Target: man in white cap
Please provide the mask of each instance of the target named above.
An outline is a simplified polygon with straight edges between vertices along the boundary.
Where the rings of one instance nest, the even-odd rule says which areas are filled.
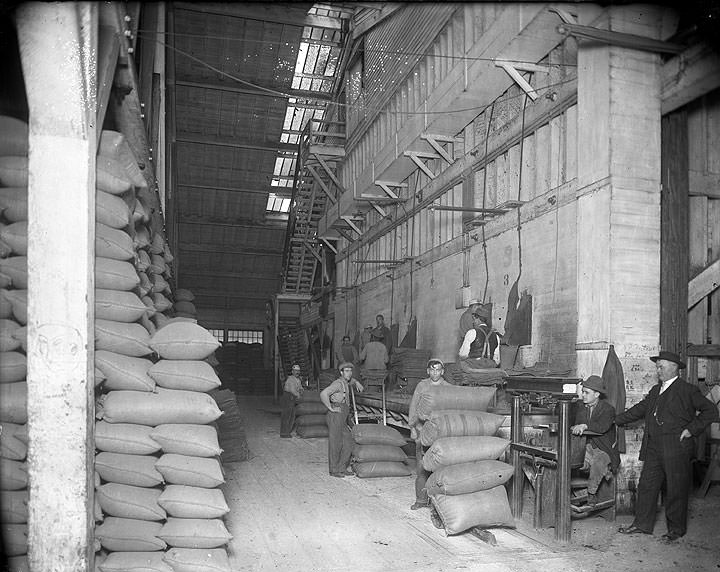
[[[582,397],[583,405],[576,414],[575,423],[571,428],[572,434],[576,436],[583,436],[588,430],[592,434],[586,436],[586,442],[583,469],[589,471],[587,504],[593,507],[597,502],[596,492],[603,479],[607,477],[610,471],[615,471],[621,462],[616,446],[616,429],[614,424],[615,410],[611,404],[600,398],[607,391],[604,381],[600,376],[591,375],[582,383]]]
[[[347,422],[349,412],[350,390],[351,385],[358,391],[363,391],[363,385],[357,380],[353,378],[353,364],[349,362],[344,362],[338,367],[341,376],[320,392],[320,400],[328,410],[326,417],[328,429],[328,456],[329,472],[331,476],[340,478],[353,474],[348,468],[354,443]]]
[[[414,391],[409,407],[409,413],[408,422],[411,432],[410,436],[416,441],[416,463],[415,502],[410,508],[415,510],[429,506],[430,503],[426,487],[426,483],[431,473],[423,468],[422,459],[426,448],[422,446],[420,435],[424,422],[418,417],[417,409],[421,396],[431,388],[443,385],[450,385],[444,378],[444,364],[442,360],[433,357],[427,363],[427,372],[429,376],[418,383]]]
[[[618,426],[642,419],[645,421],[644,434],[639,457],[643,464],[638,486],[634,522],[629,526],[620,528],[619,532],[626,534],[652,534],[656,517],[658,496],[663,485],[667,488],[664,497],[667,531],[662,538],[665,542],[674,542],[686,534],[687,524],[688,499],[692,481],[691,462],[696,449],[695,438],[705,431],[710,424],[718,419],[718,411],[708,399],[703,396],[697,386],[688,383],[679,377],[679,370],[685,368],[685,364],[677,353],[662,350],[658,355],[650,358],[656,365],[659,383],[653,386],[644,399],[626,411],[617,415],[615,421]]]

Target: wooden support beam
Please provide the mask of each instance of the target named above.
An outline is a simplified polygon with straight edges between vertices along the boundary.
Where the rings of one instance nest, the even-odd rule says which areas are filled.
[[[257,86],[266,89],[260,89],[240,84],[226,83],[199,82],[188,80],[179,80],[174,83],[179,86],[193,87],[197,88],[224,91],[228,92],[258,96],[270,97],[280,99],[286,99],[289,97],[323,101],[331,101],[332,95],[314,91],[286,88],[281,89],[277,86]]]
[[[704,43],[700,43],[689,47],[683,52],[664,63],[661,72],[661,111],[663,115],[675,110],[692,101],[720,87],[720,60],[715,49]]]
[[[720,198],[720,174],[716,173],[703,173],[690,169],[688,174],[689,178],[689,194],[691,197],[696,196],[701,196],[714,199]]]
[[[300,3],[295,5],[291,4],[255,3],[202,3],[176,2],[176,8],[186,11],[269,22],[298,27],[309,26],[336,30],[340,30],[342,26],[341,19],[314,15],[307,14],[307,9],[313,5]]]
[[[322,264],[322,262],[323,262],[321,257],[313,246],[308,240],[303,241],[303,242],[306,248],[315,258],[318,262]]]
[[[197,243],[179,242],[179,250],[185,252],[217,253],[226,254],[244,254],[256,256],[277,256],[283,253],[283,249],[270,249],[243,247],[235,247],[229,244],[228,245],[216,243]]]
[[[403,155],[410,158],[417,166],[421,170],[431,179],[435,179],[437,175],[424,163],[424,160],[438,158],[440,158],[440,155],[433,153],[423,153],[416,151],[405,151]]]
[[[345,189],[343,185],[330,167],[327,161],[324,160],[322,156],[318,155],[313,157],[319,162],[323,169],[337,187],[341,193],[345,193]]]
[[[98,75],[97,84],[98,88],[97,101],[97,111],[96,132],[97,144],[99,144],[106,112],[113,82],[120,49],[120,39],[113,27],[104,25],[99,27],[98,44]],[[101,9],[109,9],[104,7]]]
[[[273,153],[283,152],[288,153],[297,153],[297,145],[293,144],[277,142],[276,144],[270,146],[266,145],[239,143],[232,141],[223,141],[210,137],[196,136],[180,135],[176,137],[176,141],[180,143],[186,143],[235,148],[240,149],[265,151]]]
[[[688,283],[688,308],[692,308],[696,304],[716,290],[720,285],[720,259],[718,259],[703,270]]]
[[[94,407],[94,257],[97,76],[98,3],[53,3],[31,2],[17,6],[16,21],[21,61],[29,108],[28,326],[27,337],[27,392],[29,500],[28,505],[28,561],[30,570],[89,572],[94,569],[93,520]]]
[[[326,194],[333,205],[338,201],[334,195],[315,169],[311,166],[306,166],[308,171],[312,174],[314,180],[318,183],[321,188]]]

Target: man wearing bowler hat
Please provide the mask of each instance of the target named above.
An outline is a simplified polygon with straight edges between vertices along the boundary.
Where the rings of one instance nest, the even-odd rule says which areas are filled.
[[[619,532],[626,534],[653,534],[658,495],[664,482],[666,486],[665,503],[665,512],[667,531],[662,537],[665,542],[673,542],[686,534],[688,499],[692,480],[691,461],[696,447],[695,438],[718,418],[718,412],[710,401],[703,396],[697,387],[688,383],[679,377],[679,370],[686,367],[678,354],[663,350],[658,355],[650,358],[656,365],[659,383],[655,385],[644,399],[623,413],[617,415],[615,421],[618,426],[642,419],[646,422],[640,456],[643,466],[638,486],[634,521],[630,526],[620,528]]]
[[[576,436],[584,436],[587,431],[583,469],[589,471],[587,505],[594,506],[597,502],[596,494],[600,484],[604,478],[608,477],[610,472],[616,470],[621,462],[616,446],[616,429],[614,424],[615,410],[611,403],[600,399],[607,392],[605,382],[600,376],[591,375],[582,383],[582,398],[583,406],[576,412],[575,423],[571,428],[572,434]]]

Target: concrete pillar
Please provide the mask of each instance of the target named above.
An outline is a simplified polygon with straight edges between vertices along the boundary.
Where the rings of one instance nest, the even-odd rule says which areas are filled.
[[[94,240],[96,121],[96,66],[98,3],[24,3],[17,10],[17,26],[20,51],[29,107],[29,242],[28,365],[29,495],[28,556],[30,569],[38,571],[86,572],[93,569],[93,399]]]

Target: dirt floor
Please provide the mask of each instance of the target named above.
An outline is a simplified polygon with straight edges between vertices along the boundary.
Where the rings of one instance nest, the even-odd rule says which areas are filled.
[[[460,570],[491,572],[532,572],[547,569],[557,572],[615,571],[624,572],[677,570],[684,571],[720,570],[720,483],[712,485],[705,499],[692,498],[688,535],[670,546],[659,540],[665,529],[663,514],[659,515],[654,536],[617,534],[617,526],[630,523],[631,516],[620,515],[613,524],[598,516],[574,521],[571,542],[566,546],[554,542],[554,528],[534,530],[530,520],[518,520],[516,529],[493,529],[498,545],[492,546],[467,533],[450,537],[432,525],[428,510],[410,511],[414,495],[414,476],[371,479],[329,477],[327,469],[327,439],[279,438],[279,408],[270,398],[242,397],[238,398],[247,430],[250,460],[226,466],[225,494],[231,509],[225,523],[234,537],[228,549],[234,571],[332,572],[417,571],[422,572]]]

